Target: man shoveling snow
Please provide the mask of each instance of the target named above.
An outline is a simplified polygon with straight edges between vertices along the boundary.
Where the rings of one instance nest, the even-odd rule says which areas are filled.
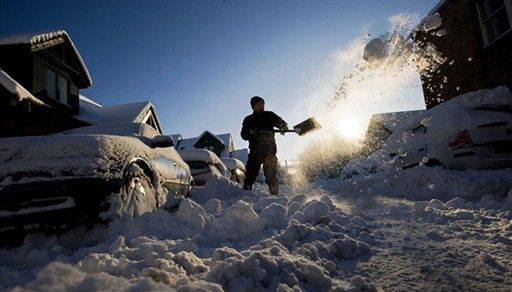
[[[288,127],[285,121],[273,112],[264,110],[264,99],[258,96],[251,97],[250,103],[254,113],[244,118],[241,134],[242,139],[249,141],[249,147],[250,151],[246,167],[246,175],[244,185],[244,190],[251,190],[254,183],[258,175],[262,163],[266,182],[269,188],[270,195],[278,195],[277,166],[278,161],[276,156],[277,148],[274,136],[274,128],[278,128],[282,131],[287,131]]]

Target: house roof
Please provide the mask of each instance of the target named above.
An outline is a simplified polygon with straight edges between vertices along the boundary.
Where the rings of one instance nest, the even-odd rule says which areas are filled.
[[[226,144],[219,136],[214,134],[211,132],[207,130],[204,131],[198,136],[193,144],[194,146],[204,135],[208,134],[215,138],[217,140],[223,145],[227,145]]]
[[[85,80],[86,86],[92,85],[92,79],[83,59],[80,54],[67,32],[63,30],[59,30],[57,31],[51,31],[36,33],[32,33],[22,34],[1,38],[0,39],[0,46],[7,45],[29,45],[36,49],[39,45],[61,38],[71,46],[80,64],[82,70],[82,74]]]
[[[156,130],[162,133],[161,125],[153,105],[148,101],[115,105],[107,106],[103,106],[87,97],[80,95],[80,113],[75,117],[85,122],[93,124],[103,124],[126,123],[144,123],[148,114],[153,114],[157,128]]]
[[[197,138],[195,137],[193,138],[182,139],[180,143],[179,144],[179,149],[193,149],[195,148],[194,145]]]
[[[223,141],[223,143],[225,146],[229,146],[229,144],[233,142],[231,133],[224,133],[226,134],[222,134],[216,135],[219,139]]]
[[[17,82],[4,71],[0,67],[0,85],[13,94],[17,97],[18,101],[27,100],[37,105],[51,107],[45,103],[32,95],[30,92]]]
[[[183,139],[181,134],[172,134],[170,135],[173,140],[174,144],[175,147],[177,148]]]
[[[225,149],[229,148],[230,142],[232,145],[233,141],[232,136],[230,133],[221,134],[217,135],[207,130],[204,130],[199,136],[191,138],[183,139],[182,139],[179,145],[179,149],[194,149],[196,144],[204,135],[209,134],[213,137],[219,142],[227,148]]]

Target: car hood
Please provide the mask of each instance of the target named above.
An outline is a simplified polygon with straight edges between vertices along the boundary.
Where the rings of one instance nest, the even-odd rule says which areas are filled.
[[[152,149],[145,145],[138,137],[123,136],[75,134],[71,135],[57,135],[29,137],[0,138],[0,184],[21,183],[35,181],[52,180],[60,178],[79,177],[94,177],[108,179],[121,176],[124,166],[137,157],[150,161],[156,159],[161,155],[172,155],[174,151],[167,153],[171,149]]]

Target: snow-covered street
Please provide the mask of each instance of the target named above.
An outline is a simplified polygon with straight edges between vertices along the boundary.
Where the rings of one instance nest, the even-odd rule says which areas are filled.
[[[21,247],[0,250],[0,284],[3,289],[47,291],[64,290],[78,291],[130,289],[134,291],[162,290],[249,291],[259,290],[302,291],[348,290],[352,291],[473,290],[506,291],[512,286],[512,170],[450,171],[439,168],[417,167],[394,176],[379,173],[366,176],[356,176],[349,180],[328,180],[294,190],[288,188],[283,196],[270,197],[262,186],[251,193],[222,178],[210,180],[204,189],[197,190],[173,212],[160,211],[132,219],[113,222],[107,227],[97,227],[89,231],[71,231],[59,236],[30,235]]]

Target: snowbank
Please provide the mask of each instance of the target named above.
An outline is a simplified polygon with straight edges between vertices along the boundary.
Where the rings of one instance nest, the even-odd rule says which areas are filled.
[[[191,198],[183,201],[176,212],[159,211],[145,214],[134,219],[114,221],[109,226],[88,231],[72,231],[61,236],[44,237],[37,235],[29,235],[21,247],[10,249],[0,249],[0,285],[5,288],[20,285],[17,289],[33,289],[58,290],[73,289],[100,290],[115,287],[124,290],[197,290],[210,291],[269,290],[290,291],[294,290],[327,291],[364,285],[376,287],[363,279],[353,280],[338,273],[337,268],[346,261],[371,256],[371,247],[345,229],[346,224],[360,220],[339,210],[327,199],[309,199],[303,195],[284,197],[269,197],[263,192],[247,192],[223,177],[210,180],[202,189],[195,190]],[[77,235],[89,239],[85,242],[76,242]],[[27,254],[31,260],[26,262]]]

